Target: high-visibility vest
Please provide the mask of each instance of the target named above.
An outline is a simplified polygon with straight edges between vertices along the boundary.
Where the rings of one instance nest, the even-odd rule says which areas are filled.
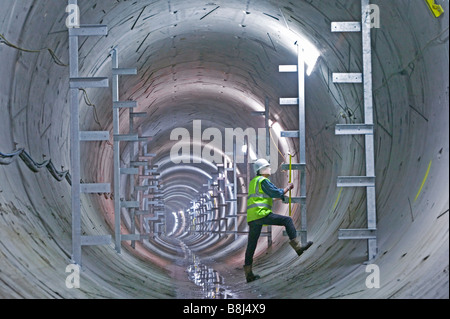
[[[249,222],[260,219],[265,217],[272,212],[273,199],[263,192],[261,185],[262,182],[268,178],[261,176],[256,176],[250,183],[248,192],[247,203],[247,222]]]

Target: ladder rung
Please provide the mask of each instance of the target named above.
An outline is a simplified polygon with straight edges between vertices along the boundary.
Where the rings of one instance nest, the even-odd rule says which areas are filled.
[[[109,131],[80,131],[79,134],[80,141],[105,141],[109,140],[110,136],[110,135]]]
[[[143,157],[155,157],[158,155],[154,153],[147,153],[143,155],[145,156]]]
[[[150,236],[147,234],[124,234],[122,235],[121,236],[121,241],[137,241],[148,238]]]
[[[331,32],[360,32],[361,30],[361,23],[359,22],[355,22],[351,21],[349,22],[332,22],[331,25]]]
[[[336,83],[361,83],[363,82],[361,73],[333,73],[333,82]]]
[[[150,211],[142,210],[137,210],[139,211],[135,211],[135,215],[150,215],[151,213]]]
[[[291,165],[291,169],[294,170],[304,171],[306,167],[306,165],[304,164],[300,164],[296,163]],[[287,171],[289,170],[289,164],[282,164],[281,169]]]
[[[139,142],[144,142],[149,141],[153,139],[153,136],[139,136],[138,139]]]
[[[306,196],[302,196],[298,197],[291,197],[291,203],[304,203],[306,200]],[[285,196],[285,201],[284,199],[283,203],[288,204],[289,202],[289,197],[287,196]]]
[[[120,168],[120,173],[124,175],[135,175],[139,174],[139,170],[138,168],[134,168],[128,167],[126,168]]]
[[[114,141],[118,142],[123,141],[132,141],[130,142],[138,141],[138,135],[134,134],[121,134],[117,135],[114,135]]]
[[[104,245],[108,245],[110,244],[112,239],[111,235],[100,235],[98,236],[81,236],[81,245],[84,246]]]
[[[137,73],[137,69],[135,68],[113,68],[112,70],[112,74],[115,75],[136,75]]]
[[[140,205],[139,201],[121,201],[120,203],[120,207],[125,208],[139,208],[140,206]]]
[[[105,25],[83,25],[78,28],[69,28],[69,36],[104,36],[108,35],[108,27]]]
[[[147,166],[148,164],[148,162],[142,161],[134,161],[130,162],[130,165],[135,166]]]
[[[135,101],[119,101],[117,102],[113,102],[113,107],[114,109],[123,108],[133,108],[137,107],[137,102]]]
[[[375,177],[369,176],[339,176],[337,180],[337,187],[374,187],[375,185]]]
[[[134,186],[135,190],[140,191],[146,191],[152,187],[153,186],[135,186],[135,188]]]
[[[336,125],[335,134],[338,135],[372,135],[374,132],[374,125],[372,124],[345,124],[341,125]]]
[[[159,177],[148,175],[141,175],[137,177],[142,180],[148,179],[146,180],[154,180],[159,179]]]
[[[148,204],[148,206],[159,207],[165,207],[165,204]]]
[[[279,72],[297,72],[298,70],[298,66],[296,65],[279,65]]]
[[[83,193],[91,193],[89,194],[98,193],[100,194],[105,193],[110,193],[111,191],[111,185],[108,183],[93,183],[91,184],[87,183],[83,183],[85,184],[80,184],[80,191]]]
[[[297,98],[280,98],[279,102],[281,106],[282,105],[298,105],[299,103],[299,99]]]
[[[143,198],[152,199],[157,199],[161,197],[163,197],[163,195],[161,194],[155,194],[149,193],[151,194],[145,194],[142,196]]]
[[[377,237],[377,230],[375,229],[340,229],[338,234],[338,238],[342,240],[353,239],[376,239]]]
[[[145,239],[148,239],[150,235],[148,234],[129,234],[125,235],[122,235],[122,240],[127,240],[127,241],[131,240],[133,241],[137,241]]]
[[[70,88],[73,89],[100,88],[105,88],[109,87],[109,82],[108,78],[104,77],[88,77],[84,78],[70,78]]]
[[[297,131],[282,131],[281,133],[281,137],[294,138],[298,138],[299,136],[299,132]]]

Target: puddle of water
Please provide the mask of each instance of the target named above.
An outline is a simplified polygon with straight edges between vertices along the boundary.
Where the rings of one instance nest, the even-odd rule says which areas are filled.
[[[201,288],[203,297],[205,299],[231,299],[235,298],[234,293],[229,288],[224,285],[224,277],[219,274],[216,270],[204,264],[202,264],[200,258],[194,254],[192,252],[184,242],[180,241],[180,245],[184,253],[187,266],[186,270],[190,281]]]

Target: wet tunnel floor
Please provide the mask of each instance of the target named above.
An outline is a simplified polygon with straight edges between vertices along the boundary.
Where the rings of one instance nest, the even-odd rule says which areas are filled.
[[[179,247],[177,250],[179,258],[175,262],[170,268],[170,273],[174,280],[177,287],[176,295],[178,299],[240,299],[241,297],[231,287],[227,285],[227,279],[215,269],[213,260],[204,260],[192,252],[192,250],[181,240],[172,238],[171,242],[174,246]]]
[[[268,290],[265,286],[265,282],[273,277],[270,270],[274,267],[272,263],[259,265],[260,275],[262,276],[260,280],[247,284],[245,278],[243,267],[232,266],[219,264],[214,260],[206,256],[198,257],[183,241],[176,238],[164,237],[165,241],[177,249],[177,259],[168,269],[176,287],[176,299],[270,299],[275,297],[272,291]],[[269,248],[265,254],[270,254],[272,250]]]

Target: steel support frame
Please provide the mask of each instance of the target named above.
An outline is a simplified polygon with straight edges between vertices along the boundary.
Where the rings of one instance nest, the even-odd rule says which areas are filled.
[[[105,140],[105,132],[80,132],[79,89],[87,87],[94,88],[106,88],[110,86],[107,78],[79,78],[79,36],[99,36],[107,34],[107,26],[89,26],[92,33],[82,33],[86,30],[86,26],[82,26],[78,29],[69,29],[69,75],[70,79],[69,83],[70,91],[70,137],[71,151],[70,156],[71,162],[70,167],[72,178],[71,198],[72,220],[72,263],[82,266],[82,246],[107,245],[111,242],[111,235],[89,236],[82,236],[81,231],[81,193],[93,193],[99,190],[110,190],[110,184],[81,184],[81,175],[80,142],[87,142]],[[77,0],[69,0],[67,4],[77,6]],[[109,140],[109,133],[107,137]]]
[[[292,164],[292,169],[299,171],[300,175],[299,185],[300,189],[300,198],[292,198],[292,202],[300,203],[300,230],[296,230],[300,238],[300,242],[302,246],[307,245],[307,206],[306,202],[307,190],[306,184],[307,180],[306,169],[307,162],[306,157],[306,116],[305,93],[305,53],[301,43],[297,42],[297,66],[279,66],[279,72],[297,72],[298,76],[298,98],[280,98],[280,105],[298,105],[299,123],[299,130],[290,132],[291,131],[281,132],[281,137],[295,138],[299,138],[299,163]],[[283,168],[289,168],[289,165],[284,164]]]
[[[121,229],[121,208],[132,209],[133,211],[131,215],[134,220],[134,209],[140,207],[139,202],[135,201],[121,201],[120,193],[121,183],[121,178],[120,151],[120,143],[124,141],[137,142],[138,140],[138,136],[133,134],[123,135],[120,134],[120,126],[119,122],[120,118],[120,109],[123,107],[129,107],[131,109],[137,106],[137,102],[130,103],[130,100],[126,104],[120,101],[119,86],[119,75],[132,75],[136,74],[136,69],[119,69],[118,47],[114,47],[111,51],[112,63],[112,97],[113,119],[113,131],[114,139],[113,144],[114,180],[114,207],[115,241],[115,249],[117,253],[121,254],[121,242],[131,240],[135,237],[139,240],[140,239],[139,235],[131,234],[131,236],[126,236],[122,238]]]

